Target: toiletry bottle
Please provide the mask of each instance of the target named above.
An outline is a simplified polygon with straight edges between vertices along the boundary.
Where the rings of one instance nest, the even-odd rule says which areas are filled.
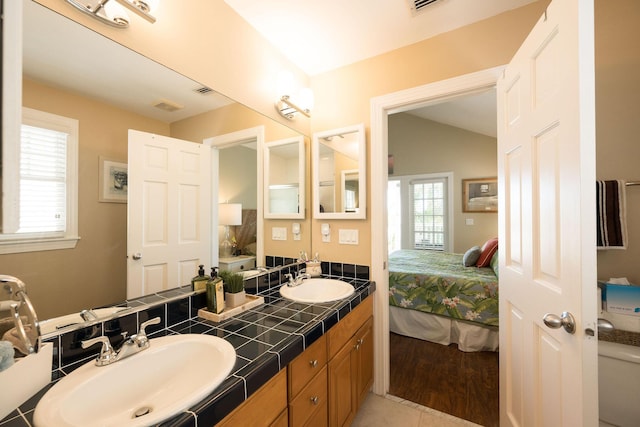
[[[206,285],[209,277],[205,275],[204,265],[199,265],[198,275],[192,278],[191,282],[193,291],[202,291],[206,290]]]
[[[206,285],[207,295],[207,307],[208,311],[218,314],[222,312],[225,307],[223,287],[223,282],[222,278],[218,277],[217,271],[217,267],[211,267],[211,277],[208,281]]]

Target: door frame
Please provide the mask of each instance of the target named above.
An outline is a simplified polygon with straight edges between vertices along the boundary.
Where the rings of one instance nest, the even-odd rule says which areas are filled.
[[[387,225],[386,204],[386,188],[388,177],[388,115],[446,101],[457,97],[480,92],[495,86],[505,67],[504,65],[495,67],[372,98],[370,104],[371,122],[370,126],[371,168],[371,230],[386,230]],[[390,379],[388,291],[389,291],[387,241],[386,233],[382,233],[372,233],[371,256],[371,280],[376,282],[376,291],[374,297],[374,377],[373,393],[380,395],[388,394]]]
[[[237,131],[204,139],[203,143],[211,148],[211,159],[212,171],[215,171],[215,176],[212,172],[211,205],[211,265],[218,265],[219,256],[218,239],[219,241],[218,226],[218,205],[219,199],[218,184],[219,170],[218,166],[219,158],[219,154],[218,150],[253,141],[255,141],[256,145],[257,195],[257,216],[258,220],[256,226],[256,266],[264,265],[265,256],[264,251],[264,222],[259,219],[263,217],[264,194],[262,190],[263,188],[263,155],[265,140],[265,125],[258,126]]]

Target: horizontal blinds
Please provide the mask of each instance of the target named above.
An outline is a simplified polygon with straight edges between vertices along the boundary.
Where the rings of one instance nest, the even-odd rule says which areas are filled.
[[[20,187],[19,202],[20,210],[19,233],[48,232],[64,232],[66,227],[66,197],[67,143],[68,133],[26,125],[22,125],[21,132],[20,171]]]

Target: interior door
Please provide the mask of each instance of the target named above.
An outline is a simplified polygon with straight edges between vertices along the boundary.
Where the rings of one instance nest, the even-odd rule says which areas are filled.
[[[211,229],[209,146],[138,131],[129,130],[128,162],[130,166],[128,176],[127,298],[133,298],[190,283],[191,278],[197,274],[199,264],[208,264],[210,259]]]
[[[593,0],[554,0],[516,54],[498,83],[498,140],[500,271],[500,404],[501,426],[597,426],[597,341],[593,334],[596,317],[595,174],[594,30]],[[572,318],[576,329],[571,331]]]

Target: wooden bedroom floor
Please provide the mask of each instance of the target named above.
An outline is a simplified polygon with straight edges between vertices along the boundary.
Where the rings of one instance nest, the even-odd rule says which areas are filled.
[[[420,404],[487,427],[499,426],[499,387],[498,352],[480,352],[466,353],[458,350],[456,345],[446,346],[390,333],[390,387],[389,394]]]

